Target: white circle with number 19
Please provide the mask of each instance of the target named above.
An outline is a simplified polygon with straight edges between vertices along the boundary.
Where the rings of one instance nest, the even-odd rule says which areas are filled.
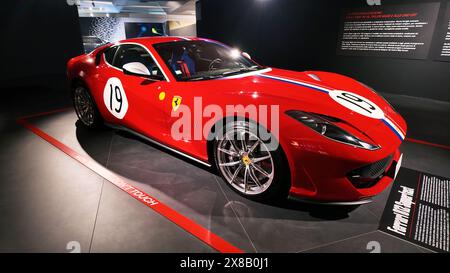
[[[338,90],[333,91],[329,92],[330,97],[338,103],[347,108],[362,115],[372,118],[377,119],[383,119],[385,115],[384,114],[383,110],[374,103],[366,98],[359,95],[351,92]]]
[[[108,80],[105,86],[103,96],[105,105],[109,112],[114,116],[119,119],[123,119],[128,109],[128,103],[124,88],[119,78],[113,77]]]

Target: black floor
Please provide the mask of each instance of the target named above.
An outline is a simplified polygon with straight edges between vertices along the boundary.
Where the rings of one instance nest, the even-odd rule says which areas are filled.
[[[375,198],[373,203],[357,207],[350,210],[313,205],[290,201],[275,206],[258,203],[242,198],[229,189],[220,178],[210,171],[126,134],[107,129],[98,131],[88,131],[76,125],[76,116],[71,110],[30,119],[31,123],[84,156],[90,157],[155,198],[246,252],[368,252],[367,246],[372,240],[380,243],[382,252],[427,252],[429,250],[378,231],[378,226],[390,189]],[[0,119],[0,146],[2,150],[0,157],[0,252],[67,252],[66,247],[70,241],[80,242],[82,252],[214,252],[215,250],[164,217],[145,206],[97,174],[26,129],[15,123],[15,118],[21,115],[67,106],[66,98],[62,95],[54,104],[45,99],[43,103],[5,104]],[[409,137],[450,146],[448,119],[450,112],[450,104],[389,94],[388,98],[407,119],[409,126]],[[400,147],[404,155],[404,167],[450,178],[450,150],[406,142]]]

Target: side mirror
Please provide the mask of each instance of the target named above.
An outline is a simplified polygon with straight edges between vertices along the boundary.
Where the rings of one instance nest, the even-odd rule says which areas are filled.
[[[127,75],[139,76],[142,77],[153,80],[162,80],[165,79],[161,76],[154,73],[151,74],[147,67],[143,64],[139,62],[131,62],[124,65],[123,66],[123,73]]]
[[[247,58],[250,59],[251,59],[251,57],[247,52],[243,52],[242,55]]]

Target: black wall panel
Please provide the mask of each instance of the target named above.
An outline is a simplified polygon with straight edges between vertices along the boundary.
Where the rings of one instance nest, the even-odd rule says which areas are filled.
[[[433,60],[432,49],[427,60],[413,60],[393,58],[361,57],[336,56],[333,51],[329,56],[329,60],[322,60],[320,65],[326,69],[353,76],[383,92],[403,94],[418,97],[430,98],[439,100],[450,101],[450,62],[441,62]],[[437,32],[444,15],[446,5],[450,4],[450,1],[424,0],[410,0],[406,1],[396,0],[383,0],[382,4],[401,4],[431,2],[441,2],[440,12],[434,35],[434,42],[439,41]],[[346,2],[344,6],[360,6],[366,2],[364,1],[351,0]],[[438,45],[433,43],[432,48]]]
[[[345,7],[367,6],[366,0],[348,0],[340,1],[318,0],[229,0],[225,1],[211,0],[200,0],[201,10],[201,20],[197,21],[198,36],[216,39],[237,47],[250,53],[256,61],[266,65],[288,69],[299,70],[320,70],[331,71],[348,75],[364,82],[382,92],[393,93],[450,101],[450,62],[433,61],[431,54],[427,60],[415,60],[391,58],[367,57],[337,56],[336,50],[341,11]],[[445,7],[450,2],[435,0],[411,0],[407,1],[395,0],[382,0],[382,5],[393,4],[404,4],[416,2],[441,2],[441,10],[438,21],[442,19]]]
[[[262,64],[293,69],[308,69],[319,58],[318,53],[333,50],[335,46],[335,23],[338,19],[338,1],[320,0],[303,1],[295,0],[229,0],[225,1],[209,0],[201,0],[201,20],[197,22],[198,36],[208,38],[216,39],[246,51]],[[328,26],[332,21],[331,28]]]
[[[51,75],[65,75],[67,60],[83,52],[77,10],[76,6],[69,6],[65,0],[28,0],[26,1],[2,1],[0,12],[0,28],[1,32],[0,57],[1,82],[12,85],[30,83]]]

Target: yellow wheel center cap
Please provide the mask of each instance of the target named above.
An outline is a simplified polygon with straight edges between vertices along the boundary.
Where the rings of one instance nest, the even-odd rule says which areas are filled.
[[[242,158],[242,162],[246,165],[248,166],[251,162],[251,159],[247,156],[249,155],[244,155]]]

